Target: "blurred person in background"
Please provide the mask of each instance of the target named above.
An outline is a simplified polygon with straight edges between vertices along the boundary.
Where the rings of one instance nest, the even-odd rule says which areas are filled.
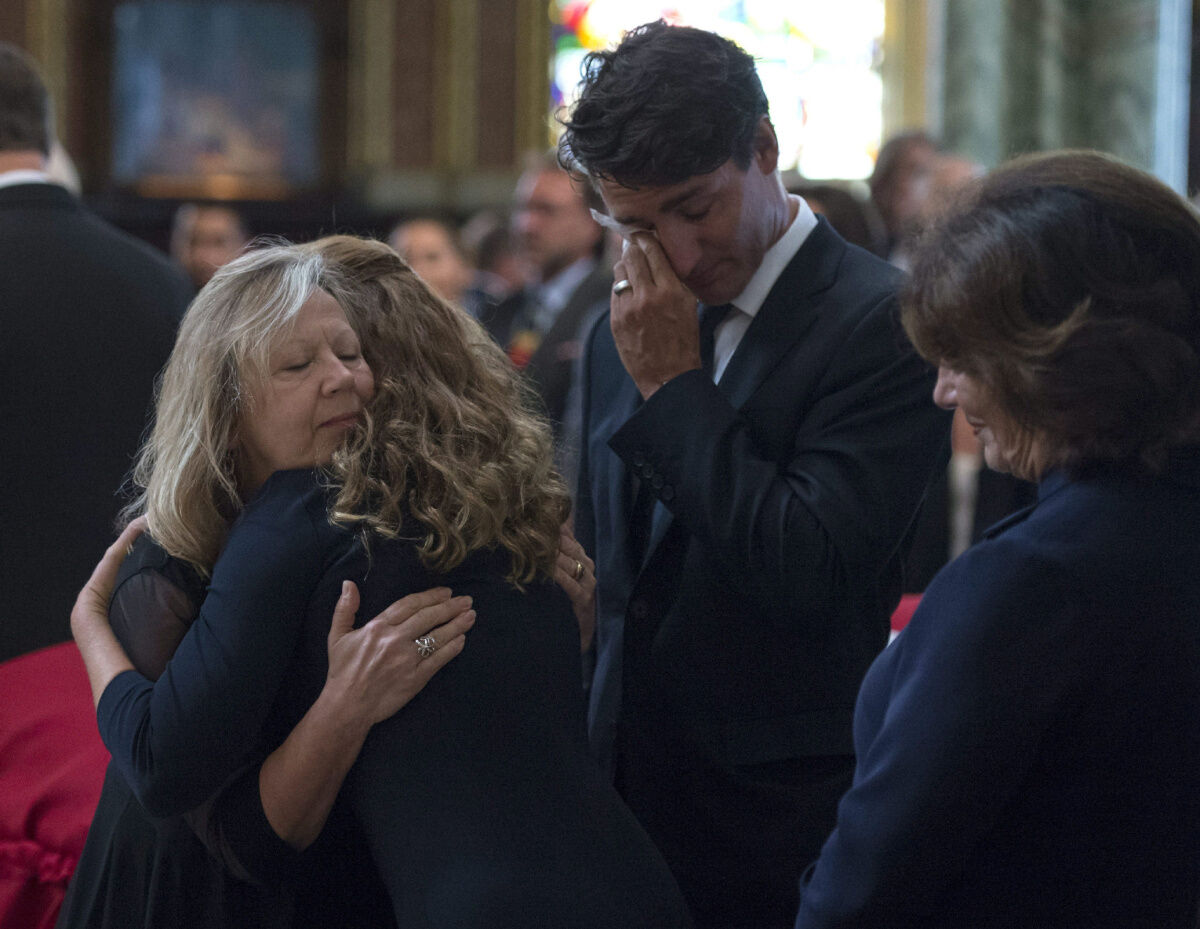
[[[416,217],[397,223],[389,235],[388,243],[439,296],[478,317],[481,307],[478,300],[479,294],[472,290],[474,274],[459,245],[453,228],[441,220],[431,217]]]
[[[908,210],[899,240],[894,243],[889,260],[903,270],[909,270],[911,263],[911,249],[926,229],[933,224],[951,203],[956,193],[971,181],[985,174],[983,166],[972,160],[956,154],[939,152],[930,159],[912,181],[906,200]]]
[[[517,249],[509,217],[491,210],[481,210],[470,217],[461,227],[459,237],[463,251],[476,273],[472,287],[486,296],[489,302],[498,303],[523,287],[529,278],[530,270]]]
[[[249,241],[249,235],[241,215],[229,205],[186,203],[178,208],[174,217],[170,242],[171,256],[187,274],[198,291],[210,280],[216,270],[239,255]]]
[[[890,259],[909,234],[911,225],[920,211],[921,193],[919,186],[930,170],[938,152],[938,145],[925,131],[913,130],[890,137],[883,145],[878,153],[873,171],[868,181],[871,201],[883,223],[885,232],[884,257]]]
[[[589,214],[589,193],[559,166],[553,153],[530,154],[515,191],[512,224],[517,251],[532,274],[523,288],[489,312],[482,320],[518,368],[524,370],[539,392],[552,423],[561,423],[573,362],[580,356],[580,329],[606,306],[612,280],[611,269],[601,261],[605,239],[604,231]]]
[[[815,214],[825,216],[836,231],[848,242],[865,249],[881,257],[885,257],[886,245],[886,235],[880,219],[872,203],[857,196],[849,189],[836,183],[821,183],[797,178],[789,181],[787,185],[788,192],[803,197]]]

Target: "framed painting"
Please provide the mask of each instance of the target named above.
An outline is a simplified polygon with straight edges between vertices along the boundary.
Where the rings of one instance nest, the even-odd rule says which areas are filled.
[[[291,197],[317,185],[321,177],[319,122],[321,52],[318,28],[310,4],[277,2],[190,2],[185,0],[121,0],[113,6],[110,176],[117,186],[147,197],[272,200]]]

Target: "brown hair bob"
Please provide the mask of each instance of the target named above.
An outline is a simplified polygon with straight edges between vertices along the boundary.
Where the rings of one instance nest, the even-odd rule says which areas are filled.
[[[1200,221],[1191,206],[1161,182],[1106,155],[1085,151],[1067,151],[1016,158],[966,189],[918,243],[903,306],[903,326],[922,357],[979,379],[1006,415],[1037,440],[1044,463],[1077,471],[1088,464],[1117,461],[1160,470],[1171,447],[1197,442],[1200,430]]]

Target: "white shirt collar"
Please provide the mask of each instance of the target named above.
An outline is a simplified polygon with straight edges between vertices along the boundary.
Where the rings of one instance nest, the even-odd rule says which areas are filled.
[[[29,169],[19,169],[6,172],[0,172],[0,188],[24,184],[37,183],[54,183],[44,171]]]
[[[585,257],[577,260],[550,279],[533,288],[537,304],[534,322],[536,328],[543,333],[549,330],[576,290],[593,270],[597,264],[595,258]]]
[[[544,304],[552,306],[557,309],[564,305],[578,286],[592,272],[596,260],[588,256],[577,260],[554,276],[538,285],[538,294]]]
[[[788,195],[788,200],[797,203],[797,214],[781,237],[766,251],[758,268],[740,295],[730,301],[737,309],[751,317],[756,315],[775,283],[817,224],[816,216],[807,203],[798,195]]]

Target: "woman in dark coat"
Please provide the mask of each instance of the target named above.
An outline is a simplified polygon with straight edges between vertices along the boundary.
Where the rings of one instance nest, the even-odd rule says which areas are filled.
[[[1194,927],[1200,879],[1200,224],[1189,204],[1151,177],[1096,153],[1069,152],[1019,159],[975,185],[928,236],[918,252],[903,322],[921,354],[940,368],[935,402],[961,409],[978,436],[988,465],[1038,483],[1038,501],[1002,523],[934,578],[909,626],[872,666],[861,688],[855,722],[857,765],[853,786],[839,805],[837,825],[804,882],[797,929],[836,927],[1157,927]]]

